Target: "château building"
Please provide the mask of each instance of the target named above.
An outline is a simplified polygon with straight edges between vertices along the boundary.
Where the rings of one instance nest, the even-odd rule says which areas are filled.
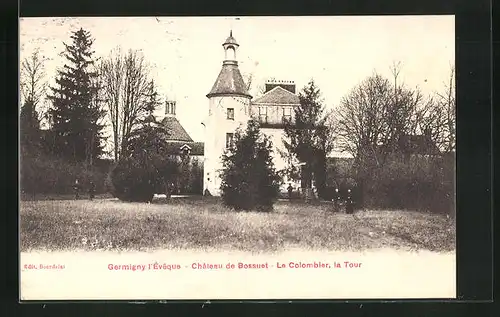
[[[277,81],[273,80],[265,82],[265,91],[263,95],[255,99],[250,95],[239,69],[236,55],[239,46],[231,31],[229,36],[222,45],[224,50],[224,57],[221,70],[210,91],[206,96],[208,100],[208,115],[203,124],[205,128],[204,157],[204,171],[203,188],[215,196],[219,196],[221,181],[219,174],[222,167],[221,157],[227,147],[232,144],[235,132],[239,128],[244,128],[249,119],[253,117],[261,123],[261,132],[269,137],[273,145],[273,161],[278,171],[287,168],[292,163],[283,158],[281,154],[285,151],[282,139],[284,135],[284,125],[287,120],[294,120],[294,108],[300,104],[296,91],[296,87],[294,81]]]

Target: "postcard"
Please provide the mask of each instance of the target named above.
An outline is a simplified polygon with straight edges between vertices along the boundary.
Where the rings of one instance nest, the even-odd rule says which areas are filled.
[[[101,17],[45,17],[20,19],[20,99],[19,103],[20,143],[20,300],[243,300],[456,298],[455,153],[456,124],[455,81],[455,17],[450,15],[387,16]]]

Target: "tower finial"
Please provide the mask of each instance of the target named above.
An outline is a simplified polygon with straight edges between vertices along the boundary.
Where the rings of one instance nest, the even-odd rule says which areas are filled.
[[[232,37],[232,28],[230,31],[230,37]]]

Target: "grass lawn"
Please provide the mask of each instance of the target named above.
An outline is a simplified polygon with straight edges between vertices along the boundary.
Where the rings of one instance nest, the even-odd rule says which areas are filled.
[[[231,212],[216,199],[178,199],[169,202],[157,200],[151,204],[123,202],[109,199],[85,200],[50,200],[22,201],[20,207],[20,248],[22,252],[33,250],[143,250],[166,249],[236,250],[256,252],[282,251],[292,248],[315,250],[366,250],[372,248],[421,249],[436,251],[455,251],[455,227],[454,220],[438,215],[404,211],[364,211],[351,215],[331,213],[329,204],[311,205],[300,202],[277,202],[273,213]]]

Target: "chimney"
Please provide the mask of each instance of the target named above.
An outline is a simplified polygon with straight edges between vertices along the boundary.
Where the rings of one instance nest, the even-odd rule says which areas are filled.
[[[165,112],[165,116],[167,116],[174,117],[176,114],[176,101],[166,101]]]
[[[271,90],[278,86],[290,92],[295,94],[296,92],[296,86],[294,81],[288,80],[277,80],[273,78],[266,81],[265,86],[265,91],[266,93]]]

